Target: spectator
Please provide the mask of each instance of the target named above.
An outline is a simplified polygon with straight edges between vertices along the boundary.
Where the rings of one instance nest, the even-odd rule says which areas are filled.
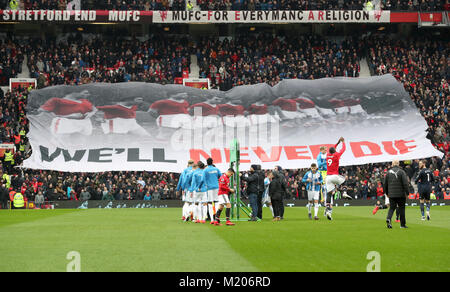
[[[160,200],[161,198],[160,190],[159,187],[156,187],[155,190],[152,195],[153,200]]]
[[[147,192],[144,197],[144,200],[147,201],[152,199],[150,194],[151,193]]]
[[[43,207],[44,202],[45,204],[45,200],[43,195],[41,191],[39,191],[35,197],[35,203],[36,207],[40,208],[41,210]]]
[[[91,194],[85,189],[87,188],[83,188],[83,189],[80,195],[80,199],[82,202],[87,201],[91,199]]]
[[[103,191],[103,195],[102,200],[106,200],[113,201],[114,199],[114,198],[110,192],[106,191],[107,192]]]

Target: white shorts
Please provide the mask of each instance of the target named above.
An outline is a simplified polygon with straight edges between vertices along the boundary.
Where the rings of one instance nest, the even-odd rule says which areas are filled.
[[[313,118],[321,118],[321,116],[316,108],[308,108],[306,109],[300,109],[300,112],[305,114],[307,116]]]
[[[254,115],[249,115],[249,120],[252,126],[253,125],[266,124],[271,123],[275,123],[280,118],[277,116],[275,117],[268,114],[262,115],[258,115],[252,114]]]
[[[385,194],[385,205],[390,205],[390,203],[389,199]]]
[[[291,119],[301,118],[303,115],[302,116],[299,112],[295,111],[290,111],[282,110],[282,112],[285,118],[286,119],[290,120]]]
[[[196,203],[203,203],[207,202],[207,196],[206,192],[200,192],[194,191],[193,194],[193,202]]]
[[[59,118],[53,118],[50,129],[52,133],[56,135],[65,134],[70,134],[79,133],[85,135],[91,135],[93,129],[92,124],[90,119],[73,119],[57,117]]]
[[[218,195],[219,199],[218,204],[221,205],[225,205],[229,203],[230,203],[229,198],[229,196],[225,194],[221,195]]]
[[[327,192],[330,192],[334,190],[336,185],[338,186],[342,184],[345,180],[345,179],[343,176],[339,175],[327,175],[326,180],[326,186]]]
[[[227,116],[221,117],[222,123],[225,126],[234,128],[237,127],[246,127],[250,126],[250,120],[244,116],[240,115],[236,116]]]
[[[354,114],[367,114],[367,112],[363,109],[361,105],[357,105],[353,106],[349,106],[349,113]]]
[[[348,114],[349,112],[349,107],[345,106],[344,107],[340,107],[334,108],[336,114]]]
[[[181,198],[183,202],[186,202],[186,195],[184,191],[182,194],[182,198]]]
[[[336,114],[334,110],[332,109],[323,108],[317,107],[317,109],[321,116],[335,116]]]
[[[130,133],[140,135],[148,135],[144,128],[141,127],[136,121],[136,119],[131,119],[115,118],[113,119],[109,119],[102,123],[101,126],[104,133],[105,134],[125,134]]]
[[[170,115],[161,115],[156,119],[158,127],[177,128],[191,129],[193,128],[192,123],[193,123],[192,118],[189,114],[174,114]]]
[[[218,202],[219,198],[218,197],[218,189],[213,189],[211,190],[207,190],[207,202]]]
[[[189,203],[192,203],[193,202],[193,198],[192,193],[191,191],[186,191],[185,201]]]
[[[194,116],[193,119],[193,128],[197,129],[210,128],[215,128],[222,124],[221,119],[219,119],[219,116],[215,115],[212,115],[208,116]]]
[[[308,195],[308,201],[318,201],[319,199],[319,193],[321,192],[317,191],[307,191]]]

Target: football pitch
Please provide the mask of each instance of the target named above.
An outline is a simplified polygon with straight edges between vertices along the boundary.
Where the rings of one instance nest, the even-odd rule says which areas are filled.
[[[406,207],[408,229],[399,229],[399,223],[394,223],[393,229],[387,229],[385,222],[386,210],[380,210],[376,215],[372,215],[372,207],[335,207],[332,221],[328,221],[323,215],[323,208],[319,210],[320,221],[310,221],[307,216],[307,209],[303,207],[286,208],[284,221],[272,223],[269,208],[264,208],[265,219],[259,222],[237,222],[236,226],[217,226],[180,221],[181,209],[176,208],[154,209],[22,210],[5,210],[0,212],[0,271],[65,271],[72,258],[68,254],[72,251],[78,252],[81,271],[133,271],[232,272],[325,271],[366,271],[371,262],[370,252],[379,253],[380,271],[450,271],[450,206],[436,206],[431,208],[431,221],[421,221],[419,207]]]

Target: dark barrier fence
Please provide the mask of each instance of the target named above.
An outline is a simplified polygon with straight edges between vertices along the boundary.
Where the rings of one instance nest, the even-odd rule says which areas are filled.
[[[103,209],[116,208],[182,208],[183,202],[179,200],[153,200],[149,201],[133,200],[108,201],[96,200],[84,201],[86,202],[76,201],[57,201],[47,202],[37,207],[43,209],[90,209],[101,208]],[[333,205],[337,207],[360,206],[374,206],[376,202],[375,200],[336,200]],[[307,203],[307,200],[285,200],[284,203],[285,207],[305,207]],[[450,200],[432,200],[432,206],[446,206],[450,205]],[[418,206],[418,200],[411,200],[407,199],[407,206]],[[34,202],[30,202],[28,205],[29,208],[34,208],[35,206]],[[248,199],[242,201],[250,207]]]

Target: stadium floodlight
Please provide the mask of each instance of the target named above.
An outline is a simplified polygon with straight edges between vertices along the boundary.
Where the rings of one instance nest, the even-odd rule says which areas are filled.
[[[230,202],[232,207],[231,210],[231,221],[246,221],[249,219],[240,219],[240,212],[241,211],[250,218],[251,216],[251,212],[250,208],[245,205],[241,200],[240,195],[241,194],[240,187],[239,165],[240,161],[240,147],[239,142],[236,138],[231,142],[230,153],[230,168],[233,168],[234,174],[230,180],[230,188],[232,188],[236,191],[230,195]]]

